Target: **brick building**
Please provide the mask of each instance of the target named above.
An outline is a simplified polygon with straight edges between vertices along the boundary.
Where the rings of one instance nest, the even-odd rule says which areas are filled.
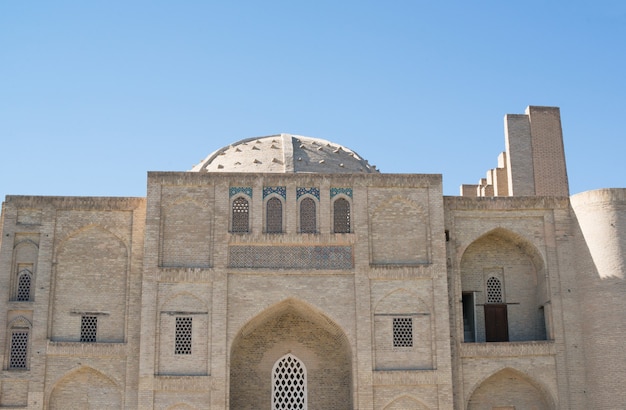
[[[626,355],[621,354],[626,330],[626,189],[605,189],[569,196],[559,110],[551,107],[529,107],[525,114],[505,116],[506,151],[478,185],[463,185],[460,197],[443,196],[441,175],[381,173],[350,149],[328,141],[286,134],[243,140],[214,152],[188,172],[149,172],[146,198],[7,196],[2,209],[0,245],[0,352],[1,356],[0,407],[40,409],[508,409],[618,409],[626,403]]]

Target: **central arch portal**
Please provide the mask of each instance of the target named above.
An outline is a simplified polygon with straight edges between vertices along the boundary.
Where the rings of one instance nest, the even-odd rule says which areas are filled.
[[[231,351],[230,380],[230,408],[239,410],[244,409],[273,409],[276,404],[272,394],[276,392],[276,366],[282,366],[298,378],[298,394],[303,400],[294,400],[292,405],[277,408],[296,409],[315,409],[319,408],[352,409],[352,369],[351,350],[344,332],[327,317],[304,304],[293,300],[288,300],[262,313],[248,323],[239,333],[233,343]],[[280,403],[287,402],[281,399]]]

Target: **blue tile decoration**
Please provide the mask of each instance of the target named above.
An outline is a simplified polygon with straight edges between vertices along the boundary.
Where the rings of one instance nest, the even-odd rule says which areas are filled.
[[[278,186],[276,187],[263,187],[263,196],[264,200],[268,195],[275,193],[286,199],[286,187],[284,186]]]
[[[230,187],[229,190],[229,197],[233,197],[239,193],[243,193],[247,195],[248,197],[252,198],[252,187]]]
[[[330,195],[331,199],[335,196],[339,194],[343,194],[349,197],[350,198],[352,198],[352,188],[344,187],[331,187],[330,190]]]
[[[313,196],[319,201],[320,199],[320,193],[319,188],[313,187],[308,188],[304,187],[297,187],[296,189],[297,199],[304,195],[309,194]]]
[[[352,269],[354,266],[351,246],[229,246],[229,268],[264,268],[269,269],[344,270]]]

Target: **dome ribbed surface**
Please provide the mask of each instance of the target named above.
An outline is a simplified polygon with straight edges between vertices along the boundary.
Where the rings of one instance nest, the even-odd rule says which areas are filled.
[[[191,172],[225,172],[284,173],[378,173],[379,171],[353,151],[341,145],[326,140],[288,134],[279,134],[270,136],[245,139],[215,151],[197,165],[192,168]]]

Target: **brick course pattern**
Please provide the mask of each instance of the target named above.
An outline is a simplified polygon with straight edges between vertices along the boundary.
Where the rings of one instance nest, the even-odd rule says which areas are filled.
[[[146,198],[7,196],[0,219],[0,407],[38,409],[267,409],[290,400],[280,378],[293,377],[298,403],[313,409],[618,409],[626,402],[626,356],[620,354],[626,334],[626,189],[606,189],[569,196],[559,108],[530,106],[524,113],[505,116],[505,151],[479,184],[462,186],[460,197],[443,197],[441,175],[381,173],[352,150],[328,141],[286,134],[247,139],[216,151],[190,172],[149,172]],[[268,234],[267,200],[280,200],[280,229]]]

